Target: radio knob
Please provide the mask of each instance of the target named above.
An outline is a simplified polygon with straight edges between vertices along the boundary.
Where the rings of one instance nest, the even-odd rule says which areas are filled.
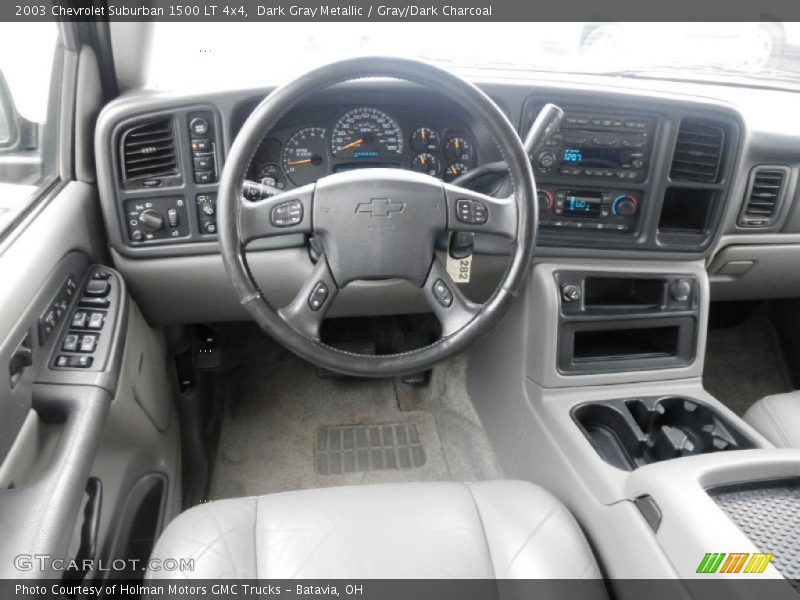
[[[548,168],[554,165],[557,159],[556,156],[553,152],[546,151],[540,153],[537,158],[539,166],[544,168]]]
[[[152,209],[146,209],[140,213],[138,218],[140,226],[144,230],[151,233],[160,230],[164,223],[164,218],[162,214],[156,210]]]
[[[638,208],[638,201],[635,197],[628,195],[619,195],[614,201],[612,205],[612,211],[614,215],[622,216],[626,217],[633,216],[636,212]]]

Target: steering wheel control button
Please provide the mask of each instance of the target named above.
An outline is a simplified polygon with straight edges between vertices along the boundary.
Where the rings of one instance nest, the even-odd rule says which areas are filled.
[[[456,213],[458,221],[466,224],[477,225],[482,225],[486,223],[488,219],[488,210],[485,204],[477,200],[465,199],[458,199],[456,203]]]
[[[329,295],[329,287],[323,282],[319,280],[312,290],[308,298],[308,304],[312,311],[319,311],[323,306]]]
[[[434,283],[432,287],[432,293],[439,304],[445,308],[448,308],[452,305],[454,297],[452,292],[443,279],[439,278]]]
[[[580,300],[582,294],[580,286],[576,284],[564,284],[561,289],[561,296],[564,302],[569,303],[575,302]]]
[[[273,207],[271,212],[270,219],[272,225],[276,227],[289,227],[297,225],[301,222],[303,215],[303,207],[300,200],[291,200],[279,204]]]
[[[85,289],[85,295],[91,297],[104,297],[108,295],[110,291],[110,285],[108,281],[102,280],[95,280],[93,279],[88,282]]]

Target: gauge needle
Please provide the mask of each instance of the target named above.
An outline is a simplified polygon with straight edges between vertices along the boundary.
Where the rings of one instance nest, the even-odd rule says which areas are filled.
[[[313,163],[311,158],[306,158],[308,159],[304,159],[290,162],[287,163],[287,166],[295,166]]]
[[[341,151],[354,147],[358,146],[364,143],[364,139],[363,138],[359,138],[359,139],[353,141],[339,148],[339,151]]]

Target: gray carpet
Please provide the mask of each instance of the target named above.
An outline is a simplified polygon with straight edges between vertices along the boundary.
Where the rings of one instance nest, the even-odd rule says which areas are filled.
[[[781,350],[775,328],[770,320],[759,314],[755,314],[738,326],[709,329],[704,372],[704,386],[709,392],[741,416],[756,401],[767,395],[792,391],[791,381],[785,358]]]
[[[263,494],[291,490],[341,485],[389,482],[438,480],[472,481],[503,478],[478,418],[464,388],[465,359],[457,359],[436,368],[430,385],[419,389],[392,380],[318,379],[312,366],[294,357],[281,353],[259,353],[244,359],[224,376],[222,392],[223,410],[219,442],[211,483],[210,499]],[[419,466],[321,475],[315,465],[315,452],[319,430],[324,427],[391,424],[415,424],[426,460]]]

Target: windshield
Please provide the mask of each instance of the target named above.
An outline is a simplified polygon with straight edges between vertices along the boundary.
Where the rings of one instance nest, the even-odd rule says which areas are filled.
[[[392,55],[423,59],[456,71],[492,70],[608,74],[716,81],[759,82],[800,82],[800,24],[771,22],[757,23],[448,23],[445,31],[440,23],[307,23],[154,23],[145,79],[149,86],[166,89],[212,85],[231,87],[272,84],[286,81],[313,67],[342,58],[367,55]]]

